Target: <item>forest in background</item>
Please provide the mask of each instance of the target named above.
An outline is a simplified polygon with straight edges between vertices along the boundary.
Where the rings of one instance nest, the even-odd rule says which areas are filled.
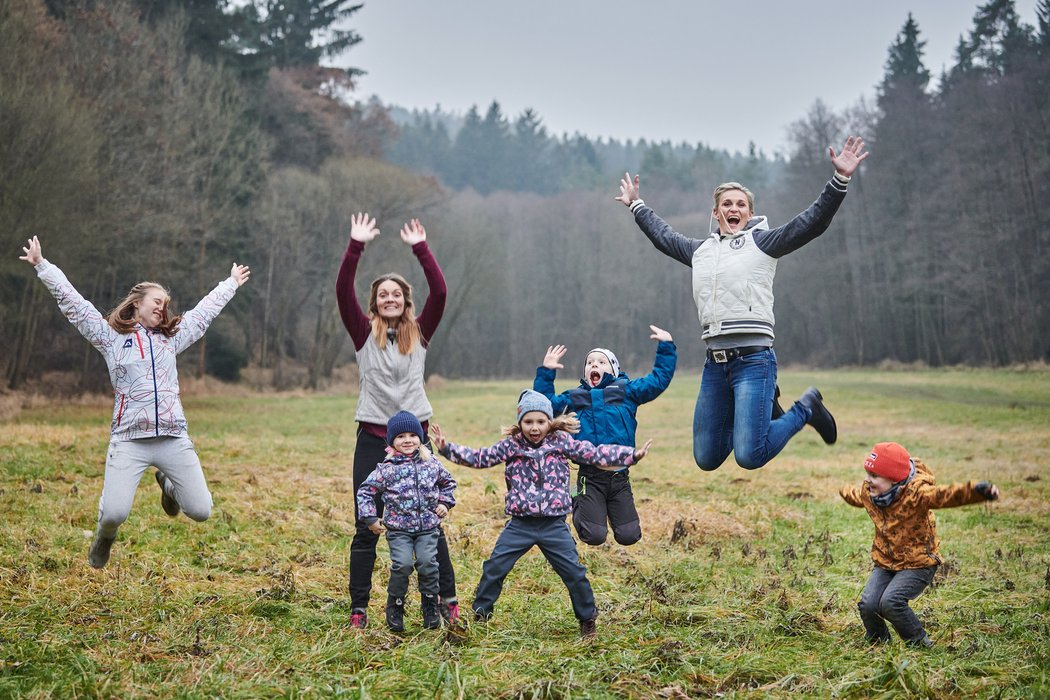
[[[101,357],[71,329],[27,264],[16,259],[26,238],[39,234],[44,252],[99,309],[108,310],[137,280],[155,279],[171,289],[177,310],[188,309],[226,274],[232,261],[251,265],[254,275],[200,343],[184,355],[185,370],[234,380],[244,366],[262,367],[273,387],[321,387],[354,356],[334,303],[334,280],[348,240],[348,217],[360,209],[378,217],[383,235],[368,247],[359,274],[359,295],[379,272],[400,270],[425,294],[422,272],[396,232],[408,218],[420,217],[449,284],[448,305],[428,359],[428,372],[451,376],[529,376],[550,343],[568,343],[567,380],[589,346],[612,347],[629,373],[647,371],[653,351],[647,327],[652,322],[674,333],[685,366],[698,366],[701,347],[687,268],[659,254],[639,233],[626,209],[612,199],[624,169],[642,172],[642,197],[681,232],[698,237],[708,229],[711,190],[722,180],[741,180],[757,193],[757,210],[778,225],[810,204],[832,172],[825,150],[849,133],[863,134],[872,152],[828,233],[780,263],[775,286],[779,360],[827,367],[888,361],[997,366],[1050,358],[1049,216],[1042,207],[1050,191],[1050,0],[1039,0],[1035,28],[1020,21],[1012,0],[990,0],[976,8],[972,27],[963,30],[952,66],[935,78],[924,65],[921,27],[910,15],[888,43],[886,70],[874,99],[837,113],[819,100],[790,123],[787,154],[729,153],[706,145],[607,140],[548,133],[536,112],[504,116],[497,100],[460,118],[435,111],[411,113],[354,95],[356,70],[333,69],[322,63],[362,40],[351,28],[358,5],[342,0],[114,0],[3,0],[0,4],[0,235],[0,331],[4,380],[9,388],[27,387],[50,371],[76,369],[84,389],[107,388]]]

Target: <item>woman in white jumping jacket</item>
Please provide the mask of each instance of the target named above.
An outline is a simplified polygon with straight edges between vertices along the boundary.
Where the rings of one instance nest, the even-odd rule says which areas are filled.
[[[170,316],[168,291],[156,283],[144,282],[135,285],[124,300],[106,317],[78,293],[60,269],[43,258],[39,239],[33,236],[20,259],[31,263],[67,318],[105,358],[114,390],[114,407],[96,535],[88,552],[88,563],[95,568],[105,567],[119,526],[127,519],[138,483],[148,466],[156,466],[163,510],[174,518],[181,510],[193,520],[204,521],[210,516],[212,501],[197,454],[187,432],[187,424],[180,401],[176,356],[203,336],[212,321],[251,275],[247,266],[233,264],[229,278],[219,283],[196,307],[179,318]]]

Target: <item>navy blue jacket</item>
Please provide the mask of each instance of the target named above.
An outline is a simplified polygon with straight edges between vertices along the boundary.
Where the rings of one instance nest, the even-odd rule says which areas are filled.
[[[675,343],[661,340],[657,345],[656,354],[652,373],[633,381],[623,371],[615,378],[607,372],[597,387],[592,388],[582,379],[579,387],[555,395],[554,381],[557,371],[541,366],[537,368],[533,389],[551,399],[555,416],[567,412],[575,412],[581,424],[581,431],[574,438],[598,445],[613,445],[635,446],[637,425],[636,414],[639,405],[653,400],[667,388],[671,381],[676,367],[677,353]]]

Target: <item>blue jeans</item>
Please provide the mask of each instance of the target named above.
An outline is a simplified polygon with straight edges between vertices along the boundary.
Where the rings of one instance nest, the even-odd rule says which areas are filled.
[[[929,646],[929,642],[924,627],[909,605],[909,601],[917,597],[931,583],[937,566],[920,569],[907,569],[895,572],[876,566],[869,578],[861,595],[858,607],[868,642],[885,642],[891,639],[885,621],[890,622],[902,640],[909,644]]]
[[[589,620],[597,616],[593,592],[586,574],[586,569],[579,561],[578,553],[564,516],[552,517],[512,517],[499,536],[491,555],[485,562],[472,607],[476,614],[486,618],[491,616],[496,602],[502,590],[504,580],[518,560],[534,546],[538,546],[547,560],[558,574],[568,589],[574,613],[578,620]]]
[[[435,528],[424,532],[408,532],[388,529],[386,533],[391,559],[391,567],[388,585],[388,595],[403,600],[407,594],[411,572],[416,568],[420,593],[423,598],[434,598],[435,602],[438,593],[439,581],[437,557],[439,530]]]
[[[796,402],[781,418],[770,420],[777,378],[777,363],[774,351],[770,348],[722,363],[707,359],[703,369],[701,386],[695,408],[693,426],[693,451],[696,464],[705,471],[717,469],[733,450],[737,464],[746,469],[756,469],[762,467],[780,452],[790,439],[805,426],[810,416],[810,410]]]

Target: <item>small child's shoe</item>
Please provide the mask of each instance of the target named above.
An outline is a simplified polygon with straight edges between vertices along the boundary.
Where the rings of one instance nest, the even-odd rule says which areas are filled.
[[[580,634],[581,638],[586,639],[593,638],[596,634],[596,616],[587,620],[580,620],[579,624],[580,626]]]
[[[368,622],[367,610],[360,608],[355,608],[351,611],[350,622],[351,627],[355,629],[366,629]]]
[[[460,617],[460,611],[457,599],[453,598],[449,599],[441,599],[439,606],[439,610],[442,617],[446,624],[451,625],[455,625],[459,623]]]
[[[442,618],[438,608],[438,601],[437,596],[431,595],[424,595],[421,606],[423,621],[423,627],[426,629],[436,629],[441,626]]]
[[[385,611],[386,615],[386,622],[389,629],[394,632],[404,632],[404,600],[393,596],[389,596]]]

